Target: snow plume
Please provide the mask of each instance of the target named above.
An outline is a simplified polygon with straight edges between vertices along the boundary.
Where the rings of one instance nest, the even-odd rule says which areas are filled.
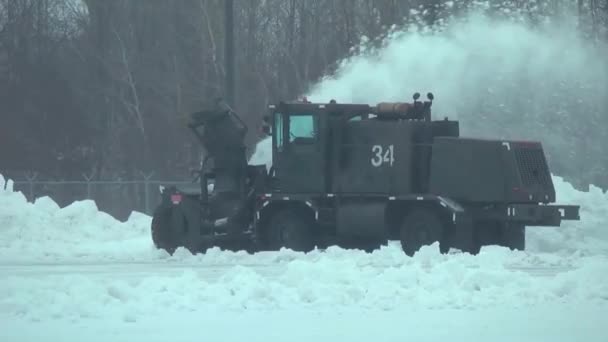
[[[570,184],[564,181],[563,178],[554,176],[553,179],[558,203],[580,205],[580,221],[563,221],[560,227],[529,227],[526,232],[527,250],[533,252],[549,253],[562,256],[571,255],[608,255],[608,194],[594,186],[590,186],[589,192],[582,192],[577,190]]]
[[[562,95],[598,104],[608,89],[607,65],[603,56],[590,44],[581,39],[577,34],[575,17],[549,18],[533,27],[514,13],[504,19],[492,18],[478,11],[452,18],[435,29],[411,25],[403,30],[391,32],[378,44],[364,39],[353,56],[340,62],[336,73],[326,77],[312,87],[308,95],[310,101],[326,102],[333,98],[340,102],[352,102],[373,103],[383,101],[411,101],[412,94],[417,91],[423,94],[429,91],[436,95],[435,114],[440,115],[458,116],[465,120],[481,110],[490,110],[494,107],[528,104],[533,107],[523,108],[524,113],[516,113],[517,108],[509,109],[512,115],[542,113],[559,101],[555,96]],[[592,94],[585,86],[596,86],[597,92]],[[559,92],[566,89],[577,92],[564,94]],[[569,84],[581,87],[568,88]]]
[[[265,165],[268,172],[272,164],[272,137],[267,137],[257,143],[255,150],[248,162],[249,164],[254,165]]]
[[[383,101],[411,101],[413,92],[420,92],[424,99],[426,92],[434,92],[433,116],[440,119],[446,116],[461,120],[461,134],[493,138],[533,139],[542,141],[554,170],[562,175],[578,173],[575,164],[584,162],[592,167],[598,163],[593,157],[602,153],[599,147],[584,148],[579,136],[592,136],[602,140],[605,135],[602,113],[608,112],[608,64],[605,58],[608,52],[605,46],[595,46],[580,37],[576,28],[576,14],[571,15],[565,7],[563,13],[542,17],[536,14],[534,24],[530,24],[530,15],[523,15],[516,5],[506,1],[499,10],[487,15],[488,2],[471,2],[477,4],[470,11],[458,10],[458,16],[447,19],[432,29],[418,24],[391,31],[381,40],[362,39],[360,45],[354,48],[352,56],[339,62],[336,71],[312,85],[306,95],[312,102],[326,102],[334,98],[339,102],[377,103]],[[413,22],[420,22],[424,11],[412,11]],[[539,0],[526,5],[526,11],[542,5]],[[271,146],[266,139],[257,149],[262,150]],[[463,5],[449,1],[446,6],[455,8]],[[590,171],[585,174],[586,178],[593,177]],[[270,158],[271,152],[260,153]]]

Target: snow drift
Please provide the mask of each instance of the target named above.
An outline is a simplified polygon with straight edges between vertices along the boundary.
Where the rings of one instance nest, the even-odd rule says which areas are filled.
[[[29,265],[29,271],[17,276],[6,276],[0,284],[0,312],[36,321],[48,319],[85,319],[107,317],[133,322],[144,316],[201,310],[256,310],[269,311],[288,308],[346,310],[356,308],[374,310],[396,310],[405,307],[431,309],[476,309],[503,306],[517,308],[532,306],[542,303],[605,304],[608,299],[608,241],[605,231],[608,208],[608,197],[593,187],[589,193],[577,191],[558,177],[554,177],[560,201],[582,204],[582,221],[565,224],[562,228],[530,228],[529,233],[530,251],[514,252],[498,247],[485,247],[477,257],[464,253],[439,254],[437,245],[425,247],[414,258],[407,257],[396,242],[372,253],[336,248],[304,254],[286,250],[249,255],[243,252],[228,252],[214,249],[203,255],[193,255],[181,248],[172,256],[154,249],[148,231],[151,218],[135,212],[127,222],[122,223],[99,211],[93,201],[80,201],[61,209],[50,198],[42,198],[33,203],[27,202],[22,193],[13,191],[11,182],[0,178],[0,266]],[[35,270],[42,264],[56,264],[42,276]],[[536,274],[547,267],[559,273],[550,277]],[[94,272],[97,265],[102,265],[101,273]]]
[[[98,211],[94,202],[89,200],[75,202],[62,209],[48,197],[39,198],[34,203],[28,202],[22,193],[14,191],[10,180],[5,181],[0,174],[0,262],[21,260],[25,261],[76,260],[102,260],[129,261],[168,258],[166,252],[155,250],[150,237],[149,230],[151,218],[135,211],[125,223],[116,220],[106,213]],[[548,253],[568,257],[574,255],[586,256],[595,255],[608,255],[608,195],[593,186],[589,192],[579,192],[559,177],[554,177],[559,203],[581,204],[581,221],[564,222],[560,228],[532,227],[527,230],[529,253]],[[224,256],[212,253],[204,258],[218,258],[218,262],[235,262],[236,260],[221,260]],[[240,258],[253,258],[243,253],[235,253]],[[178,252],[173,258],[182,258]]]
[[[523,271],[508,269],[496,257],[506,252],[491,249],[485,252],[477,259],[464,254],[444,257],[427,248],[420,258],[382,268],[363,261],[351,252],[334,250],[323,256],[316,256],[316,260],[298,259],[285,264],[279,273],[271,275],[260,273],[249,267],[237,266],[228,267],[216,280],[204,269],[191,266],[182,268],[175,274],[165,274],[161,265],[152,265],[141,275],[141,267],[121,271],[109,269],[101,274],[78,273],[37,275],[39,281],[32,281],[31,277],[6,277],[0,285],[0,310],[31,320],[54,318],[83,319],[112,317],[126,321],[134,321],[144,316],[182,312],[267,311],[294,309],[332,310],[336,314],[349,309],[379,310],[418,309],[480,309],[496,307],[523,308],[549,303],[584,304],[589,305],[606,303],[608,299],[608,265],[604,259],[590,260],[575,270],[552,277],[536,276]],[[390,256],[390,250],[376,256]]]
[[[77,201],[61,209],[50,197],[39,197],[34,203],[28,202],[23,193],[13,191],[12,181],[6,181],[0,174],[0,262],[11,260],[42,260],[49,261],[63,259],[88,259],[127,260],[145,255],[155,254],[149,235],[150,217],[134,211],[127,222],[123,223],[114,219],[111,215],[99,211],[93,200]]]

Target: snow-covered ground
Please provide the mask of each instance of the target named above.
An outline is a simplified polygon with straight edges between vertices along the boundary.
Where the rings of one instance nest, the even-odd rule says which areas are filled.
[[[22,193],[12,191],[12,183],[0,178],[0,320],[0,341],[76,340],[97,341],[167,340],[192,341],[205,338],[224,341],[261,340],[288,338],[297,341],[312,338],[332,339],[336,336],[363,341],[379,338],[400,341],[408,338],[441,339],[544,341],[606,341],[608,336],[603,324],[608,313],[608,239],[607,228],[608,196],[595,188],[588,192],[578,192],[555,176],[560,202],[581,204],[582,221],[565,223],[562,228],[530,228],[528,235],[530,250],[516,253],[499,247],[487,247],[477,257],[456,252],[442,256],[435,245],[425,248],[413,258],[405,256],[397,242],[372,253],[335,248],[303,254],[285,250],[253,255],[213,250],[204,255],[192,255],[182,249],[172,256],[154,249],[148,233],[150,217],[136,213],[124,224],[99,211],[91,201],[81,201],[61,209],[48,197],[29,204]]]
[[[443,310],[421,309],[407,307],[388,312],[379,310],[344,310],[338,307],[331,310],[316,312],[294,309],[263,312],[251,310],[227,311],[205,311],[199,308],[195,311],[184,310],[177,313],[172,312],[159,316],[146,316],[135,322],[119,322],[108,320],[71,321],[67,320],[32,323],[25,321],[5,321],[1,323],[0,339],[11,342],[26,341],[138,342],[195,341],[252,342],[285,341],[293,342],[334,341],[368,342],[373,341],[481,341],[504,342],[602,342],[606,341],[605,319],[606,309],[599,307],[586,307],[552,304],[524,309],[495,307],[490,309],[464,310],[447,309]]]

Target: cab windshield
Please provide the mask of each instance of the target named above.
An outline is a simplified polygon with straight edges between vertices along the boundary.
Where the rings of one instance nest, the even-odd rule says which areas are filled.
[[[316,121],[314,116],[310,114],[291,114],[289,117],[289,142],[298,143],[313,143],[316,136]]]

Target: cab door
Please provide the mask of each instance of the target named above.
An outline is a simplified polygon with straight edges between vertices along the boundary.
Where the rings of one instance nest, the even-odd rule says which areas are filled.
[[[273,162],[276,190],[286,193],[319,193],[323,191],[325,180],[323,174],[324,167],[322,139],[319,133],[320,121],[319,112],[308,112],[274,113],[273,147],[274,153]]]

